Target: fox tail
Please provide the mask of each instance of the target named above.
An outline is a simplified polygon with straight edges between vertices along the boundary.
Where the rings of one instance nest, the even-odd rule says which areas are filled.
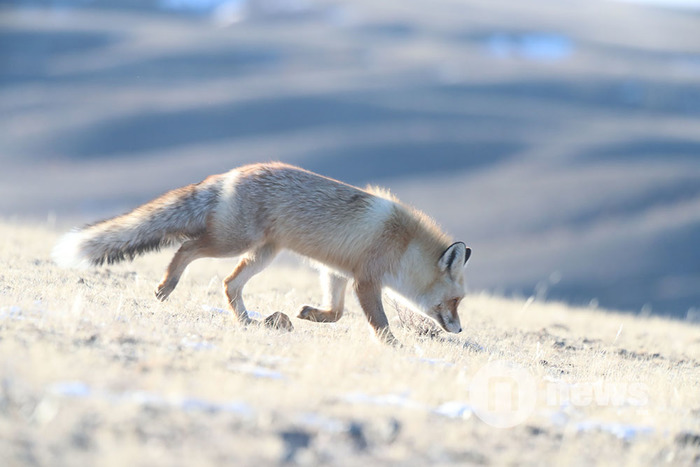
[[[154,200],[143,205],[126,214],[102,221],[65,234],[54,247],[52,254],[54,261],[61,267],[83,267],[115,263],[125,260],[133,260],[136,256],[187,240],[200,237],[205,231],[208,216],[215,206],[219,194],[214,185],[203,183],[191,185],[171,191]]]

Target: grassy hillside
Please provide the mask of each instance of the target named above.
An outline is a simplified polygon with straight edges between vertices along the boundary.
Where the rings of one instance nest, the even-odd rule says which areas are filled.
[[[700,462],[700,333],[697,325],[651,317],[643,318],[590,309],[573,309],[563,304],[511,300],[474,293],[461,306],[464,334],[428,339],[395,324],[394,333],[405,345],[397,350],[374,343],[356,300],[348,300],[347,316],[333,326],[292,319],[295,329],[291,334],[264,328],[236,326],[225,309],[220,283],[235,262],[202,260],[192,266],[168,302],[159,303],[152,294],[171,252],[144,257],[130,264],[85,271],[59,270],[48,257],[57,233],[44,227],[1,223],[0,230],[0,465],[187,465],[283,463],[355,465],[401,463],[412,465],[501,464],[685,464]],[[247,305],[265,316],[279,310],[293,317],[302,304],[316,303],[321,296],[314,273],[304,266],[281,262],[254,279],[248,289]],[[497,426],[517,423],[515,414],[524,413],[523,421],[508,429]],[[486,389],[488,404],[479,405],[480,389]],[[483,386],[477,384],[489,375],[496,377]],[[532,406],[522,403],[532,396]]]
[[[0,217],[42,219],[52,217],[88,220],[116,215],[170,190],[247,163],[280,160],[360,186],[370,182],[389,187],[403,200],[430,214],[449,232],[474,247],[472,284],[479,289],[541,295],[583,305],[595,299],[605,307],[685,317],[690,309],[700,309],[700,156],[700,14],[609,0],[381,0],[22,0],[0,4]]]

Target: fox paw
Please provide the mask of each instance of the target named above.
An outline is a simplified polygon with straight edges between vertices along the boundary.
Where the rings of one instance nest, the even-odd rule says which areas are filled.
[[[155,295],[161,302],[166,300],[175,288],[175,285],[171,285],[167,283],[160,283],[155,291]]]
[[[308,306],[304,306],[298,315],[297,318],[320,323],[330,323],[337,322],[342,316],[342,312],[337,312],[325,310],[321,310],[307,305]]]
[[[388,328],[383,330],[375,330],[375,335],[378,341],[383,344],[387,345],[391,347],[399,349],[403,348],[403,346],[394,336]]]
[[[255,320],[250,317],[247,312],[239,315],[235,313],[234,314],[234,315],[239,323],[244,326],[259,324],[260,322],[259,320]]]

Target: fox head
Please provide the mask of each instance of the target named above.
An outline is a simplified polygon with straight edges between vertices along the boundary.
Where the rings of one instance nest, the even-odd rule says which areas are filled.
[[[459,305],[465,294],[465,265],[471,254],[471,249],[461,242],[457,242],[448,247],[437,260],[433,257],[429,258],[425,251],[419,252],[420,248],[412,250],[406,257],[405,269],[409,270],[390,286],[397,294],[392,294],[397,303],[401,303],[436,322],[445,331],[458,334],[462,329],[457,310]]]
[[[458,312],[458,307],[465,294],[465,276],[464,271],[466,263],[471,255],[471,249],[461,242],[452,244],[442,255],[437,262],[437,277],[424,294],[421,301],[423,306],[421,306],[423,314],[432,319],[445,331],[458,334],[462,329]]]

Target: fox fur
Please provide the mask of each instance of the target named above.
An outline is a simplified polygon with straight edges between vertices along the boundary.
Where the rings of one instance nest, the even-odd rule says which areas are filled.
[[[54,248],[53,258],[62,267],[81,267],[131,260],[140,254],[181,243],[156,291],[157,299],[164,300],[172,293],[187,265],[198,258],[243,256],[235,269],[224,281],[224,291],[233,312],[243,322],[250,322],[242,297],[243,288],[248,280],[265,268],[280,250],[288,249],[321,264],[325,298],[324,307],[304,306],[297,318],[318,322],[334,322],[342,317],[348,280],[352,279],[359,302],[375,334],[385,342],[395,343],[382,303],[381,291],[385,286],[405,305],[431,319],[448,332],[461,332],[457,308],[465,293],[464,267],[472,252],[463,242],[454,242],[426,215],[401,203],[387,191],[374,187],[364,190],[281,162],[243,166],[223,174],[211,176],[199,183],[173,190],[127,214],[90,225],[66,234]]]

